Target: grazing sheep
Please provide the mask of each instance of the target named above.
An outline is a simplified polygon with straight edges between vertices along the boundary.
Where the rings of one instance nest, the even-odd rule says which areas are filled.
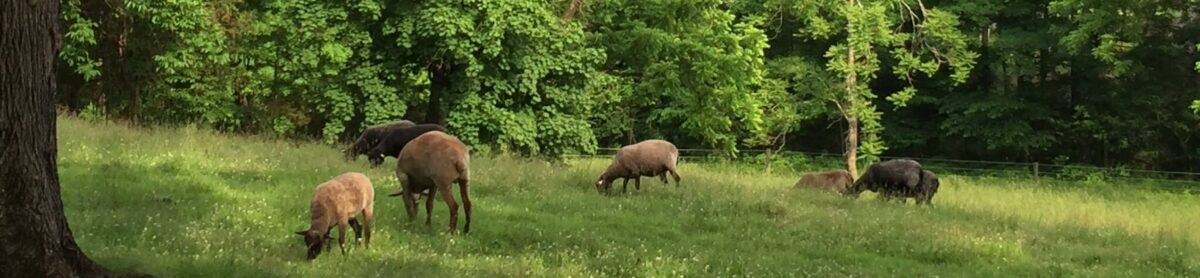
[[[361,173],[349,172],[337,176],[330,180],[319,185],[314,191],[310,204],[311,216],[310,228],[295,233],[304,237],[305,244],[308,248],[307,259],[311,260],[316,258],[321,252],[321,247],[325,246],[328,251],[330,246],[327,241],[331,239],[330,234],[333,226],[337,224],[339,233],[339,246],[345,254],[344,244],[347,225],[354,229],[356,240],[363,237],[368,247],[371,239],[371,225],[373,217],[373,203],[374,191],[371,183],[367,177]],[[363,216],[363,221],[361,227],[355,216],[361,212]]]
[[[852,176],[846,170],[836,170],[834,171],[818,172],[805,174],[801,178],[795,185],[796,188],[808,188],[832,191],[842,193],[846,192],[853,182]]]
[[[459,191],[465,212],[465,222],[462,233],[469,233],[472,214],[472,206],[470,201],[468,185],[469,177],[469,155],[465,145],[458,138],[439,131],[432,131],[413,138],[399,153],[395,173],[402,190],[388,195],[391,196],[402,196],[411,222],[416,220],[419,194],[423,191],[428,191],[426,202],[427,219],[425,224],[430,225],[434,198],[439,192],[450,211],[449,232],[454,233],[457,226],[458,216],[458,206],[452,194],[452,184],[458,182]]]
[[[368,151],[367,156],[371,163],[372,167],[376,167],[383,163],[385,156],[395,157],[399,157],[398,155],[408,143],[419,136],[432,131],[439,131],[445,133],[449,133],[447,129],[440,125],[434,124],[420,124],[409,127],[396,129],[383,138],[381,142]]]
[[[665,184],[669,184],[667,177],[667,173],[673,176],[676,186],[679,186],[680,178],[676,171],[679,154],[677,149],[672,143],[662,140],[647,140],[635,144],[622,147],[616,154],[610,166],[600,175],[596,186],[598,191],[602,193],[607,192],[612,182],[618,178],[623,178],[623,188],[622,193],[626,192],[628,181],[634,178],[636,190],[640,190],[640,176],[658,176]]]
[[[415,123],[407,120],[403,120],[395,122],[371,126],[365,129],[359,137],[349,146],[343,152],[347,160],[356,160],[359,155],[365,154],[384,139],[392,132],[398,129],[415,126]]]
[[[844,193],[856,197],[865,189],[879,193],[880,200],[887,201],[897,197],[903,203],[905,199],[911,197],[920,200],[930,200],[935,192],[931,190],[932,185],[928,185],[923,180],[925,171],[918,162],[908,159],[896,159],[878,163],[869,167],[866,172]]]

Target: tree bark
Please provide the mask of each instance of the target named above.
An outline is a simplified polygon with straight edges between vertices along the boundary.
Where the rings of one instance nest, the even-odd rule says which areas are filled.
[[[846,160],[848,171],[852,177],[858,178],[857,160],[858,132],[858,120],[852,117],[847,117],[848,129],[846,149]]]
[[[581,5],[582,0],[569,0],[569,5],[567,9],[562,13],[561,18],[564,19],[572,19],[575,15]]]
[[[429,67],[430,91],[430,98],[426,109],[425,120],[426,123],[433,123],[442,125],[446,125],[445,116],[442,112],[442,98],[446,95],[446,91],[450,90],[451,86],[450,76],[452,73],[449,63],[441,59]]]
[[[848,106],[842,110],[843,115],[847,122],[848,127],[846,141],[846,157],[847,169],[851,176],[857,179],[858,175],[857,166],[857,148],[859,144],[858,137],[858,130],[859,126],[857,117],[854,114],[859,105],[856,100],[857,79],[856,64],[856,58],[853,46],[848,46],[848,50],[847,61],[848,71],[846,83],[846,97],[848,101]],[[856,1],[851,1],[852,4],[856,4]]]
[[[0,0],[0,147],[0,199],[0,261],[0,268],[6,277],[110,277],[112,273],[90,260],[76,244],[66,219],[61,198],[57,172],[55,97],[55,60],[61,34],[59,23],[59,0]]]

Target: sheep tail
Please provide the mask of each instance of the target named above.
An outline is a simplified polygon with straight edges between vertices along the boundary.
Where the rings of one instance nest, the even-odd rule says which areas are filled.
[[[460,180],[464,182],[469,181],[469,156],[464,155],[462,159],[456,161],[455,164],[456,169],[460,174]]]

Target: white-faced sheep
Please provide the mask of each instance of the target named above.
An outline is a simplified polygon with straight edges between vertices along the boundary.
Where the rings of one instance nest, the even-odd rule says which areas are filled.
[[[330,180],[321,184],[314,190],[310,205],[311,216],[310,227],[306,230],[295,232],[304,237],[305,244],[308,248],[307,259],[312,260],[320,254],[322,245],[329,249],[328,242],[333,225],[337,225],[339,233],[339,246],[345,254],[344,244],[347,225],[354,229],[356,239],[363,238],[369,247],[371,236],[371,226],[373,215],[373,203],[374,191],[370,180],[362,173],[349,172],[337,176]],[[361,212],[363,220],[361,227],[355,217]]]
[[[403,120],[395,122],[371,126],[365,129],[359,137],[349,146],[343,152],[347,160],[356,160],[359,155],[367,154],[368,151],[377,145],[392,132],[399,129],[415,126],[415,123],[407,120]]]
[[[808,188],[838,192],[843,193],[850,187],[853,182],[852,176],[846,170],[835,170],[831,171],[810,173],[803,175],[799,181],[795,185],[796,188]]]
[[[376,167],[383,163],[385,157],[394,157],[399,158],[399,154],[404,148],[408,144],[417,137],[426,133],[436,131],[448,133],[448,130],[443,126],[435,124],[420,124],[410,127],[396,129],[382,139],[382,141],[369,150],[367,154],[372,166]]]
[[[677,188],[681,177],[675,172],[679,155],[677,148],[671,143],[663,140],[647,140],[638,143],[622,147],[618,151],[609,167],[600,175],[596,185],[598,191],[602,193],[608,191],[612,182],[618,178],[624,178],[622,193],[626,192],[628,181],[634,178],[636,190],[640,190],[640,176],[659,176],[664,183],[668,184],[667,173],[673,176]]]
[[[457,182],[465,214],[464,234],[469,232],[472,214],[472,207],[469,196],[469,155],[465,145],[458,138],[439,131],[432,131],[413,138],[399,153],[395,174],[401,186],[401,191],[390,194],[388,196],[402,196],[411,222],[417,218],[417,202],[420,192],[428,191],[426,202],[427,219],[425,224],[430,225],[434,197],[440,193],[450,212],[449,233],[456,232],[458,217],[458,206],[452,194],[452,184]]]

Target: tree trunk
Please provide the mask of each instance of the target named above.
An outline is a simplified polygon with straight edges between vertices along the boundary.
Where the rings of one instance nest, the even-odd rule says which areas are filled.
[[[846,143],[846,160],[848,171],[852,177],[858,178],[857,162],[858,130],[858,120],[852,117],[847,117],[848,127],[848,131]]]
[[[442,112],[441,101],[451,86],[450,75],[451,73],[450,66],[445,60],[435,62],[429,69],[430,89],[430,98],[427,107],[425,117],[425,122],[445,125],[445,117]]]
[[[107,277],[113,275],[84,255],[75,242],[65,216],[58,183],[56,146],[55,83],[54,67],[60,37],[59,20],[59,0],[5,0],[0,3],[0,147],[0,199],[0,238],[4,242],[0,249],[0,268],[6,277]]]
[[[846,97],[848,101],[848,106],[842,110],[843,116],[847,121],[848,127],[846,141],[846,157],[847,169],[851,176],[857,179],[858,175],[857,168],[857,148],[859,144],[858,139],[858,120],[853,111],[857,111],[858,102],[856,100],[857,79],[856,64],[856,58],[854,49],[852,45],[848,45],[847,65],[848,69],[846,84]],[[855,0],[850,3],[856,4]]]
[[[581,5],[582,0],[569,0],[569,5],[567,9],[565,10],[561,16],[562,19],[572,19],[575,15]]]

